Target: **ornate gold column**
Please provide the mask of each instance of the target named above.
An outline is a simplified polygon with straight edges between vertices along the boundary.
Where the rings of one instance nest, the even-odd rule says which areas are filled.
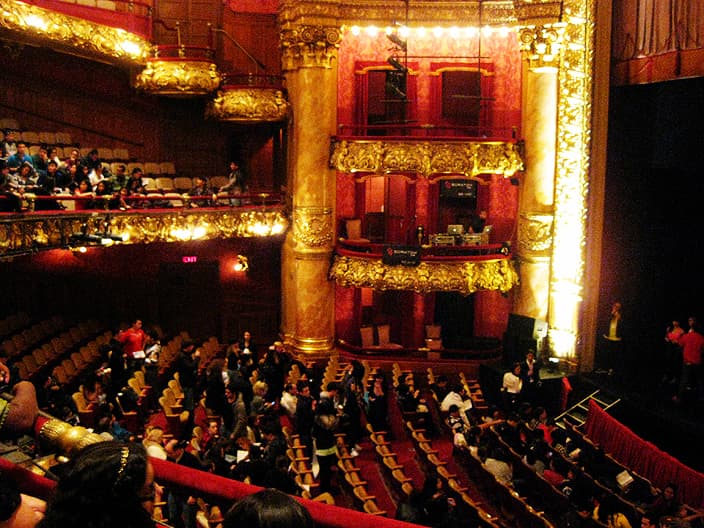
[[[303,16],[296,2],[283,2],[280,13],[283,69],[293,116],[290,128],[289,143],[288,187],[292,198],[292,225],[284,244],[282,275],[282,330],[286,341],[298,352],[313,357],[326,355],[332,348],[334,339],[334,283],[327,279],[334,241],[335,171],[328,167],[330,137],[335,134],[337,105],[337,50],[341,35],[339,27],[331,18],[325,19],[306,17],[305,23],[299,23]]]
[[[545,42],[549,39],[556,43],[560,35],[556,30],[539,25],[520,28],[521,51],[524,55],[522,125],[525,148],[524,156],[526,169],[521,183],[519,207],[517,251],[520,263],[521,281],[514,304],[514,312],[541,320],[548,320],[550,272],[550,259],[552,248],[552,239],[557,136],[558,48]]]

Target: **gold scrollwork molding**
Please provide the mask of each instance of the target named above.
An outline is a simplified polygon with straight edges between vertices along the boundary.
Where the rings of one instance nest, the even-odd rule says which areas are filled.
[[[531,253],[547,253],[552,247],[552,238],[553,216],[544,214],[521,214],[518,226],[518,246],[520,254]]]
[[[330,167],[339,171],[348,173],[361,172],[379,173],[412,172],[428,177],[434,174],[461,174],[471,177],[481,174],[502,174],[508,178],[524,168],[524,164],[516,142],[498,142],[464,141],[439,143],[419,141],[359,140],[338,140],[333,138],[331,148]]]
[[[539,25],[555,23],[561,21],[563,5],[561,0],[540,0],[536,1],[530,0],[513,0],[514,13],[519,23],[523,25]]]
[[[331,247],[334,238],[332,209],[328,208],[312,207],[296,207],[293,211],[293,235],[295,242],[308,249],[318,249]]]
[[[284,71],[289,71],[304,68],[332,68],[342,36],[340,28],[319,25],[315,26],[300,25],[285,29],[281,32],[282,58],[282,67]]]
[[[381,259],[352,257],[336,255],[329,273],[330,279],[345,287],[365,287],[380,290],[407,290],[422,294],[438,291],[453,291],[466,295],[483,290],[497,291],[505,293],[518,284],[518,276],[513,261],[509,259],[503,259],[469,262],[422,262],[416,267],[389,266],[382,263]]]
[[[69,214],[47,218],[36,215],[3,219],[0,223],[0,259],[10,259],[17,255],[52,249],[68,248],[82,244],[72,240],[72,235],[84,232],[88,235],[109,232],[114,235],[125,236],[124,244],[185,241],[240,237],[265,237],[282,235],[288,226],[288,221],[280,207],[268,207],[267,211],[229,209],[202,211],[195,209],[175,209],[169,212],[107,212],[103,213]]]
[[[519,33],[520,49],[524,56],[529,62],[530,66],[534,68],[551,66],[556,68],[559,64],[560,54],[564,41],[564,36],[565,24],[555,24],[548,26],[529,26],[520,28]]]
[[[153,58],[148,61],[146,67],[136,76],[134,87],[145,92],[156,95],[175,97],[202,96],[211,93],[218,88],[222,80],[216,64],[210,61],[181,59],[175,60],[164,60]]]
[[[83,56],[96,57],[113,62],[122,62],[143,64],[151,52],[152,46],[150,42],[135,34],[124,30],[89,21],[15,0],[0,0],[0,27],[18,33],[23,41],[34,39],[43,44],[53,47],[69,47],[72,53]]]
[[[213,100],[207,104],[205,114],[206,118],[210,118],[222,121],[246,123],[267,122],[277,122],[284,121],[288,115],[290,105],[286,100],[282,91],[274,88],[230,87],[218,91]]]

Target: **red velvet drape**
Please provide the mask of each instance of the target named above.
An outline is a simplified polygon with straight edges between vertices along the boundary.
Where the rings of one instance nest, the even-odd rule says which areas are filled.
[[[677,483],[681,500],[690,506],[697,508],[704,508],[704,475],[688,467],[670,455],[660,450],[653,444],[644,440],[604,411],[600,406],[591,400],[585,428],[586,435],[595,443],[603,447],[604,451],[611,454],[615,459],[640,475],[648,479],[655,485],[662,488],[669,482]]]

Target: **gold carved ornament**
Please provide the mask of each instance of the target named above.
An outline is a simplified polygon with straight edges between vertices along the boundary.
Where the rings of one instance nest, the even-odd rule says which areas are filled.
[[[116,28],[89,21],[15,0],[0,0],[0,26],[8,30],[20,33],[23,39],[34,39],[45,42],[50,46],[69,46],[73,54],[84,56],[100,56],[102,60],[143,64],[152,51],[152,44],[140,36],[120,28]]]
[[[521,51],[527,59],[531,67],[548,67],[546,66],[558,67],[564,42],[564,38],[565,24],[558,23],[553,25],[545,26],[541,25],[524,27],[520,28],[519,35],[519,40],[521,44]]]
[[[294,238],[297,242],[308,248],[315,249],[330,247],[333,241],[332,214],[332,210],[328,208],[295,208],[293,216]]]
[[[161,242],[172,242],[242,237],[265,237],[282,235],[288,226],[288,221],[281,208],[269,206],[266,210],[244,210],[232,209],[212,210],[200,212],[196,209],[177,209],[167,212],[121,212],[54,215],[48,218],[34,214],[30,217],[13,217],[0,222],[0,259],[43,250],[68,248],[82,244],[72,240],[72,235],[84,232],[88,235],[107,233],[123,236],[125,244]]]
[[[325,26],[308,26],[302,25],[283,30],[280,35],[282,50],[282,70],[288,71],[300,68],[309,68],[314,67],[330,69],[333,65],[342,36],[340,28]]]
[[[181,58],[174,60],[165,60],[153,58],[148,61],[143,71],[138,74],[135,80],[134,87],[145,92],[157,95],[176,97],[197,96],[207,95],[218,88],[222,80],[215,63],[208,60],[190,60]]]
[[[411,172],[420,174],[427,178],[435,174],[463,174],[467,176],[476,176],[480,174],[501,174],[505,177],[511,177],[518,171],[523,170],[524,165],[517,142],[485,142],[471,141],[438,143],[418,141],[360,140],[344,140],[332,139],[329,167],[345,173],[365,172],[380,173]]]
[[[288,117],[290,106],[281,90],[272,88],[238,87],[227,87],[218,91],[213,100],[208,103],[205,113],[205,117],[222,121],[247,123],[262,122],[276,122],[285,121]]]
[[[453,291],[465,295],[484,290],[506,293],[518,284],[518,274],[511,259],[496,259],[483,261],[447,263],[423,261],[417,266],[412,267],[384,265],[379,258],[365,258],[335,255],[328,277],[344,287],[372,288],[376,290],[405,290],[423,294],[438,291]]]
[[[544,215],[528,214],[522,216],[518,226],[519,233],[518,240],[518,245],[520,253],[547,253],[552,247],[552,239],[553,215]]]

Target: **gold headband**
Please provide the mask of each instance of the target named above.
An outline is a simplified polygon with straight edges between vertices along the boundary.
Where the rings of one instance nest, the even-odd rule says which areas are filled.
[[[125,446],[121,448],[120,462],[120,466],[117,475],[116,481],[119,481],[126,467],[129,455],[129,446]]]

